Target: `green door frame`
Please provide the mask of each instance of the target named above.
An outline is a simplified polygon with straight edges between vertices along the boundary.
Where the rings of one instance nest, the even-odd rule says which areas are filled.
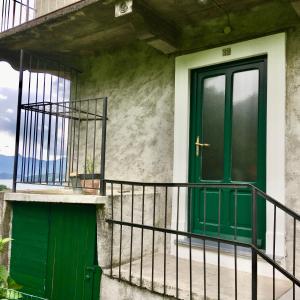
[[[257,178],[256,182],[245,182],[250,183],[265,191],[266,187],[266,128],[267,70],[267,56],[253,58],[199,69],[192,70],[191,75],[191,90],[190,113],[190,136],[189,159],[189,182],[196,183],[223,183],[227,184],[234,183],[246,183],[243,181],[231,181],[232,151],[232,106],[233,74],[237,72],[252,70],[256,69],[259,70],[259,89],[257,139],[258,144],[257,151]],[[224,178],[221,180],[205,180],[201,178],[202,162],[202,155],[197,157],[194,144],[197,136],[200,136],[202,142],[209,142],[202,139],[202,117],[202,103],[203,83],[206,78],[214,77],[220,75],[226,75],[225,102],[224,133]],[[260,247],[265,247],[266,215],[266,209],[265,204],[261,200],[258,213],[260,222],[259,229]],[[193,195],[191,200],[193,211],[193,215],[188,217],[191,230],[200,233],[204,233],[195,225],[197,216],[201,207],[196,204],[196,196],[201,199],[202,195]],[[225,233],[222,237],[228,237]]]

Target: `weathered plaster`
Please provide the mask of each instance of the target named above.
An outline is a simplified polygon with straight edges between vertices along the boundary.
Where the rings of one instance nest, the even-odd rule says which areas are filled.
[[[300,200],[299,196],[300,192],[300,100],[300,27],[289,30],[287,37],[287,88],[286,111],[286,200],[287,206],[300,213]],[[293,222],[290,217],[287,221],[287,243],[288,265],[291,269],[292,260],[293,256],[292,257],[293,226]],[[297,244],[296,249],[298,249],[299,253],[296,257],[300,258],[300,238],[297,238]],[[300,260],[296,259],[297,266],[298,276],[300,273]],[[300,237],[300,226],[297,226],[297,231],[296,235]]]
[[[131,222],[132,202],[132,194],[130,190],[125,191],[121,200],[120,189],[115,189],[113,197],[107,197],[105,206],[98,206],[97,213],[97,230],[98,260],[99,265],[104,269],[109,269],[112,261],[113,267],[118,265],[121,259],[121,264],[129,262],[131,254],[133,262],[141,257],[142,252],[144,257],[152,252],[153,231],[145,229],[143,233],[143,248],[142,245],[142,230],[139,228],[133,228],[131,236],[131,227],[125,226],[121,226],[116,224],[112,225],[107,223],[106,219],[112,219],[116,221]],[[144,214],[142,214],[142,205],[143,199],[141,191],[134,193],[133,206],[133,222],[141,225],[143,221],[145,225],[153,226],[153,202],[154,194],[150,192],[145,193],[144,200]],[[159,227],[163,227],[164,223],[164,206],[160,194],[156,194],[155,226]],[[155,233],[155,244],[154,251],[163,251],[163,233]],[[122,230],[122,238],[121,257],[120,256],[120,234]],[[121,202],[122,204],[122,219],[121,216]],[[111,254],[111,247],[113,247],[113,251]],[[112,214],[112,204],[113,206],[113,217]],[[143,215],[144,221],[141,220]],[[132,236],[132,246],[131,243],[131,238]]]
[[[36,17],[38,17],[54,11],[61,8],[79,1],[79,0],[37,0],[35,1],[36,13]]]
[[[11,205],[5,201],[4,200],[4,192],[0,192],[0,237],[3,238],[10,237],[12,210]],[[0,264],[3,264],[8,266],[9,262],[9,254],[10,250],[8,246],[6,251],[3,252],[0,257]]]
[[[124,180],[151,181],[171,181],[172,177],[173,143],[174,86],[174,58],[165,56],[141,43],[136,44],[114,51],[102,53],[94,57],[88,57],[81,61],[83,72],[80,78],[80,99],[104,96],[108,96],[108,117],[106,163],[106,178]],[[89,137],[90,144],[93,138]],[[83,144],[81,151],[85,150]]]

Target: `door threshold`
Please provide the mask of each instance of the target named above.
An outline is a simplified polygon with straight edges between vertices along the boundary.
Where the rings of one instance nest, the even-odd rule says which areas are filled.
[[[252,253],[251,248],[239,246],[237,246],[237,255],[239,256],[243,256],[249,258],[251,257]],[[234,255],[234,245],[224,243],[220,243],[220,252],[227,254],[231,254]],[[208,250],[217,252],[218,250],[218,242],[210,241],[206,241],[205,245],[205,249]],[[203,241],[201,240],[192,238],[191,241],[191,245],[194,249],[195,248],[203,249]],[[186,246],[190,246],[190,242],[189,238],[186,238],[178,240],[178,245]],[[176,239],[174,243],[176,244]]]

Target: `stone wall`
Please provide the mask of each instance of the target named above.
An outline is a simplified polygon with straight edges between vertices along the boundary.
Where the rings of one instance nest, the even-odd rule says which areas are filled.
[[[288,32],[287,39],[287,88],[286,111],[286,205],[300,214],[300,27],[289,30]],[[293,226],[293,222],[291,218],[287,218],[287,243],[288,265],[291,270],[292,256]],[[298,275],[300,275],[300,223],[297,227],[297,247],[298,253],[296,256]]]
[[[78,0],[36,0],[36,17],[38,17],[46,14],[74,3],[80,1]]]
[[[147,181],[172,181],[173,149],[174,79],[174,57],[168,57],[142,43],[135,44],[118,50],[101,53],[96,56],[91,56],[81,61],[83,73],[80,77],[79,97],[83,99],[104,96],[108,96],[108,117],[106,163],[106,178],[124,180]],[[85,131],[82,127],[81,139],[84,139]],[[88,137],[88,143],[92,143],[92,137]],[[83,143],[80,151],[84,151],[85,147]],[[99,144],[97,154],[99,160]]]
[[[3,238],[10,237],[11,221],[11,217],[12,211],[10,203],[6,201],[4,201],[4,192],[0,192],[0,237]],[[3,264],[8,266],[9,258],[9,254],[10,250],[9,249],[10,245],[9,245],[4,249],[6,249],[0,256],[0,264]]]

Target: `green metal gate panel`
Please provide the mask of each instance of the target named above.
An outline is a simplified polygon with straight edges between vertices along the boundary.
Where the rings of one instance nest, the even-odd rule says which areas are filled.
[[[32,204],[28,203],[13,203],[13,210],[12,233],[13,240],[12,245],[10,271],[14,280],[23,286],[25,292],[36,295],[41,297],[45,297],[46,268],[47,258],[48,238],[49,226],[48,211],[49,205],[36,203]]]
[[[93,274],[92,269],[94,264],[95,252],[96,222],[95,206],[67,205],[52,206],[50,214],[52,219],[49,238],[49,257],[47,273],[46,293],[49,299],[61,300],[65,299],[80,300],[91,299],[93,290]]]
[[[99,300],[99,285],[100,281],[99,272],[99,268],[96,264],[96,215],[95,206],[89,205],[57,204],[42,204],[14,203],[13,210],[13,225],[12,236],[14,240],[12,245],[11,262],[11,273],[18,283],[24,286],[24,291],[30,293],[52,300],[64,300],[68,299],[77,300]]]

